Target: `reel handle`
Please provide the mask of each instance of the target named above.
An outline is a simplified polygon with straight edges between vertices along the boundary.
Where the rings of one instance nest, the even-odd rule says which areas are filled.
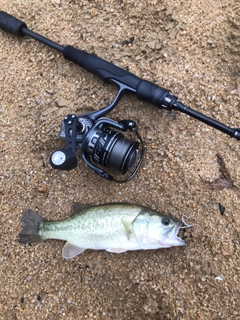
[[[77,120],[78,122],[76,115],[72,114],[68,114],[64,119],[65,127],[65,140],[66,144],[64,149],[57,150],[52,153],[50,157],[50,162],[51,166],[55,169],[64,170],[71,170],[75,168],[76,168],[77,164],[76,147],[76,134]]]

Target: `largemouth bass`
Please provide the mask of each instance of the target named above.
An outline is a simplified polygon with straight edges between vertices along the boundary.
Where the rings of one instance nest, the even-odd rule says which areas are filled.
[[[73,215],[69,218],[65,220],[53,221],[48,221],[38,215],[29,209],[24,210],[21,219],[22,225],[22,229],[19,235],[19,242],[24,244],[37,242],[48,239],[57,239],[67,241],[62,250],[62,256],[67,259],[72,258],[81,253],[86,249],[105,250],[110,252],[121,253],[130,250],[143,250],[163,248],[167,248],[173,246],[181,246],[186,245],[185,241],[177,236],[179,229],[183,225],[182,221],[178,221],[144,206],[132,204],[120,203],[113,203],[94,206],[75,203],[73,205]]]

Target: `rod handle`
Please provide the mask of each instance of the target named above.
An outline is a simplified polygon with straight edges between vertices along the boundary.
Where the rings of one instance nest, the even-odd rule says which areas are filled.
[[[112,79],[114,79],[125,84],[134,89],[136,88],[140,80],[140,78],[117,66],[97,56],[78,49],[69,45],[64,48],[63,53],[64,58],[73,62],[77,64],[93,74],[98,76],[100,78],[105,81]]]
[[[21,20],[17,19],[13,16],[3,11],[0,11],[0,29],[1,29],[9,33],[13,34],[17,36],[24,36],[24,34],[22,31],[23,28],[27,28],[27,25],[23,22]]]
[[[169,91],[150,82],[145,80],[143,80],[131,73],[97,56],[78,49],[69,45],[64,47],[63,54],[64,58],[77,64],[86,70],[97,76],[103,80],[107,82],[116,81],[125,85],[132,89],[130,91],[134,91],[139,99],[143,101],[146,101],[157,107],[163,107],[171,110],[173,103],[176,99]]]

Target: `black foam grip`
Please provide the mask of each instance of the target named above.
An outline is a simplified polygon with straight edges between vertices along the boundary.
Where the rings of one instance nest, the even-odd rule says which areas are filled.
[[[65,59],[69,60],[79,65],[88,71],[106,81],[113,79],[118,81],[130,87],[135,90],[137,95],[140,100],[146,101],[160,108],[164,101],[165,96],[169,93],[169,91],[154,84],[148,81],[141,79],[129,72],[105,60],[94,55],[81,50],[75,48],[71,46],[66,46],[63,51],[63,55]]]
[[[71,46],[66,46],[63,51],[63,56],[64,54],[65,59],[69,60],[79,65],[88,71],[97,76],[101,78],[102,80],[107,81],[111,79],[114,79],[123,83],[129,86],[134,89],[136,89],[138,84],[141,80],[141,79],[125,70],[105,60],[94,55],[75,48]]]
[[[153,83],[146,80],[141,80],[137,87],[136,94],[137,92],[137,97],[141,100],[146,101],[157,107],[162,107],[165,101],[165,97],[169,94],[169,91],[161,87],[156,85]]]
[[[17,19],[13,16],[3,11],[0,11],[0,28],[5,31],[18,36],[24,36],[24,34],[22,31],[23,28],[27,28],[27,25],[23,22]]]

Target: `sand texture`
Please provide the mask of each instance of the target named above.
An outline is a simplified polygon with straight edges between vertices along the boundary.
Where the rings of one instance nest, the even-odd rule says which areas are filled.
[[[240,150],[238,141],[182,113],[165,111],[138,100],[134,94],[124,94],[116,109],[106,116],[114,120],[131,119],[137,123],[147,149],[142,167],[134,179],[124,185],[110,182],[99,177],[83,163],[80,154],[77,168],[71,171],[60,171],[52,169],[49,163],[49,156],[54,150],[64,147],[64,141],[58,138],[61,120],[69,113],[80,114],[102,108],[112,101],[118,89],[63,58],[62,54],[28,37],[19,38],[0,30],[0,193],[1,205],[0,224],[1,228],[0,257],[0,319],[7,320],[47,319],[52,320],[100,319],[199,320],[211,319],[240,320],[240,314],[240,168]],[[4,10],[24,21],[29,29],[41,34],[64,46],[69,44],[105,59],[145,79],[171,90],[182,103],[233,128],[240,128],[240,4],[238,0],[187,0],[183,1],[169,0],[66,1],[60,0],[25,1],[21,0],[1,0],[0,10]],[[53,240],[31,245],[19,245],[18,234],[21,228],[20,220],[23,209],[28,208],[49,220],[65,219],[70,215],[72,201],[95,204],[113,202],[125,202],[138,203],[180,219],[185,214],[187,223],[195,225],[182,233],[189,246],[147,251],[138,251],[119,254],[88,250],[71,260],[64,260],[60,253],[65,242]]]

